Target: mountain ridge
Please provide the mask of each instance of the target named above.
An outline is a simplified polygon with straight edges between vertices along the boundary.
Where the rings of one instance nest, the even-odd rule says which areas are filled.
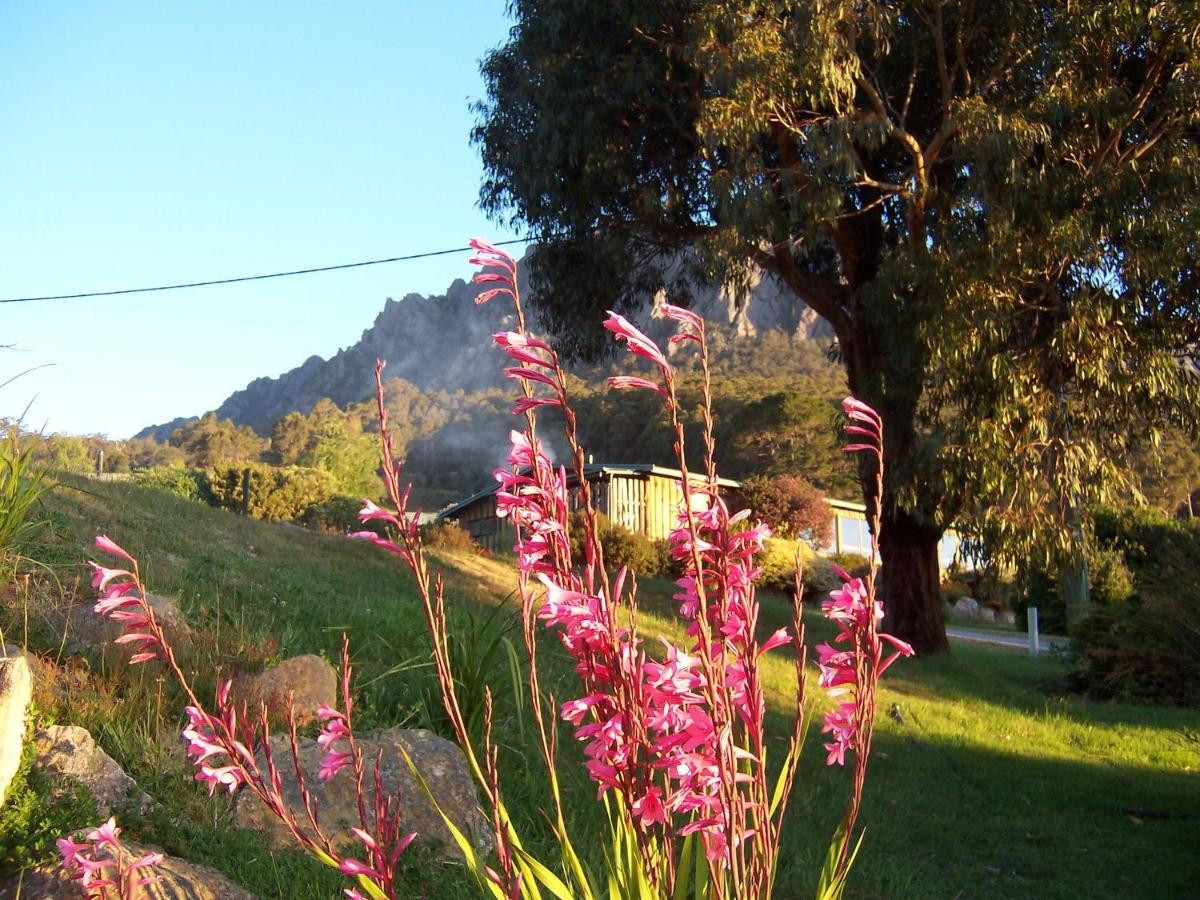
[[[268,435],[275,421],[293,410],[307,414],[318,400],[328,397],[340,406],[363,400],[373,392],[375,359],[388,360],[387,376],[403,378],[422,390],[435,389],[472,391],[497,386],[503,381],[499,355],[494,360],[488,350],[492,345],[491,334],[512,327],[514,316],[500,298],[482,306],[475,303],[480,287],[457,278],[441,296],[410,293],[398,301],[389,297],[371,326],[363,331],[359,341],[326,359],[312,354],[299,365],[275,377],[261,376],[230,396],[215,410],[217,417],[252,427],[259,434]],[[713,323],[721,325],[737,341],[752,340],[764,331],[779,330],[796,339],[829,337],[829,327],[809,309],[785,294],[773,280],[762,275],[753,280],[745,299],[717,286],[694,290],[691,307]],[[184,417],[143,429],[136,436],[166,441],[173,430],[195,419]],[[650,317],[649,309],[635,319],[654,337],[664,337],[670,326]],[[665,301],[662,292],[647,304],[648,308]],[[519,267],[519,279],[524,282],[524,266]]]

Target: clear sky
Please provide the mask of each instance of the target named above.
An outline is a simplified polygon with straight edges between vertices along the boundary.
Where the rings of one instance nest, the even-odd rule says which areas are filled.
[[[483,95],[478,60],[506,37],[503,0],[459,2],[209,2],[201,4],[76,0],[64,3],[0,3],[0,298],[116,289],[326,265],[460,246],[475,233],[498,241],[514,236],[486,220],[475,206],[482,167],[470,143],[471,101]],[[0,381],[32,366],[53,363],[0,389],[0,416],[18,416],[32,399],[27,426],[124,438],[146,425],[209,410],[256,376],[280,374],[315,353],[326,357],[355,342],[390,296],[442,292],[455,277],[470,276],[464,255],[242,285],[88,300],[0,304],[0,345]]]

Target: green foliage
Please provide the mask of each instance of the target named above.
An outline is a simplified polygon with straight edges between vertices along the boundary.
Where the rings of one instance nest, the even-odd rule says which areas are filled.
[[[278,468],[260,464],[248,466],[229,466],[210,470],[206,475],[213,504],[224,509],[246,513],[255,518],[292,521],[299,520],[311,506],[328,500],[336,493],[336,483],[332,475],[321,470],[292,466]],[[244,489],[247,471],[249,475],[250,489],[247,499]]]
[[[523,686],[519,669],[512,668],[516,659],[514,641],[521,641],[516,621],[502,604],[488,609],[457,608],[451,611],[447,638],[451,664],[462,714],[469,733],[477,743],[482,737],[485,713],[485,693],[491,689],[494,700],[493,716],[498,720],[521,712],[519,699]],[[423,715],[430,728],[450,740],[455,740],[453,727],[445,711],[436,674],[428,669],[423,685],[422,694]],[[512,691],[501,690],[504,685],[511,685]]]
[[[182,499],[206,503],[209,498],[208,483],[204,472],[199,470],[167,466],[157,466],[135,471],[130,479],[133,484],[164,491]]]
[[[820,492],[810,483],[792,475],[779,475],[774,477],[755,476],[743,482],[741,491],[750,509],[765,520],[779,536],[800,538],[816,548],[827,546],[832,535],[833,514]]]
[[[1095,536],[1100,552],[1092,555],[1097,573],[1093,578],[1093,599],[1098,601],[1093,614],[1072,635],[1076,642],[1075,685],[1096,697],[1124,697],[1150,701],[1200,705],[1200,657],[1196,653],[1200,636],[1200,528],[1148,507],[1125,510],[1104,509],[1095,514]]]
[[[445,521],[429,526],[422,529],[422,536],[426,546],[437,549],[455,552],[478,552],[479,548],[472,538],[469,532],[455,521]]]
[[[52,793],[50,784],[33,769],[35,747],[31,740],[24,745],[20,763],[6,794],[4,805],[0,809],[0,878],[16,873],[22,869],[57,861],[56,839],[76,830],[96,825],[94,803],[88,791],[81,786],[69,787],[60,784]]]
[[[1101,502],[1130,493],[1129,448],[1173,421],[1197,425],[1197,380],[1179,362],[1200,340],[1196,235],[1200,232],[1200,79],[1200,36],[1194,4],[1068,3],[1027,4],[970,2],[771,4],[701,0],[586,5],[560,0],[516,0],[509,39],[483,61],[487,92],[474,134],[486,171],[480,202],[491,215],[524,228],[538,240],[528,263],[537,311],[568,352],[594,353],[604,338],[594,326],[606,307],[632,312],[660,287],[685,304],[695,279],[744,285],[764,271],[831,326],[850,389],[882,414],[891,475],[882,502],[893,533],[931,555],[947,523],[971,524],[1008,558],[1055,557],[1075,548],[1066,509],[1083,487]],[[940,604],[922,581],[897,590],[904,603]],[[945,647],[941,635],[901,633],[923,650]],[[937,621],[900,609],[899,622]]]
[[[266,449],[266,442],[247,426],[237,426],[229,419],[218,420],[215,413],[209,413],[175,430],[168,441],[170,445],[182,451],[188,466],[205,469],[258,461]]]
[[[45,522],[38,516],[38,506],[41,499],[51,486],[42,469],[34,463],[32,443],[23,440],[13,431],[0,441],[0,563],[8,563],[25,542],[35,535]]]
[[[597,513],[597,535],[603,547],[605,567],[614,571],[626,566],[637,576],[667,576],[673,571],[673,564],[665,541],[656,541],[614,522],[602,513]],[[584,517],[582,511],[571,514],[569,521],[572,557],[583,560],[583,533]]]
[[[336,494],[328,499],[311,505],[305,510],[300,520],[305,526],[323,531],[341,534],[363,530],[376,530],[382,527],[377,523],[361,523],[358,519],[358,513],[363,507],[362,499],[344,494]]]
[[[84,438],[70,435],[51,435],[46,438],[38,454],[48,468],[59,471],[77,473],[94,472],[96,463],[95,457]]]
[[[874,740],[887,790],[862,810],[867,840],[846,887],[846,896],[1009,898],[1055,893],[1064,897],[1106,897],[1127,878],[1146,896],[1188,896],[1195,881],[1197,822],[1186,817],[1130,823],[1125,807],[1188,816],[1200,801],[1195,775],[1200,711],[1087,700],[1057,692],[1065,667],[1061,661],[959,644],[952,655],[890,670],[878,698],[884,711],[898,705],[897,716],[880,716]],[[56,534],[34,548],[57,571],[74,571],[101,522],[110,534],[139,555],[154,591],[179,598],[199,640],[192,665],[202,676],[201,697],[211,697],[213,673],[302,653],[335,656],[342,632],[349,633],[354,650],[356,713],[361,729],[405,725],[422,711],[420,671],[396,671],[397,660],[427,661],[429,644],[410,580],[377,548],[306,530],[281,528],[126,485],[71,479],[86,490],[56,490],[44,500]],[[193,782],[178,747],[178,719],[185,699],[167,692],[160,702],[156,678],[125,680],[118,691],[109,670],[90,669],[86,685],[62,692],[63,721],[86,726],[164,808],[144,822],[129,821],[128,836],[221,870],[258,896],[313,900],[335,896],[345,885],[335,873],[294,853],[275,853],[260,836],[231,827],[227,797],[211,798]],[[816,726],[808,733],[774,897],[812,897],[822,864],[832,809],[844,802],[848,774],[826,768]],[[534,731],[507,714],[498,720],[496,736],[510,813],[537,859],[555,860],[559,846],[544,819],[546,785]],[[583,772],[579,745],[560,732],[560,776],[567,819],[585,866],[602,874],[608,822],[595,810],[595,787]],[[433,555],[430,561],[445,578],[448,606],[474,608],[500,601],[511,589],[511,563]],[[770,743],[776,764],[783,758],[787,731],[781,717],[795,700],[792,660],[782,649],[766,655],[762,664]],[[400,895],[463,899],[479,896],[471,877],[461,866],[427,865],[407,860]],[[639,586],[644,634],[682,638],[670,598],[674,585],[646,578]],[[543,690],[562,701],[577,695],[578,679],[553,636],[542,634]],[[788,622],[792,610],[787,598],[763,593],[763,635]],[[806,615],[809,648],[834,634],[810,603]],[[496,668],[491,682],[501,707],[508,710],[510,676]],[[55,653],[61,636],[50,633],[36,650]],[[995,785],[1034,784],[1037,791],[996,791]],[[1063,859],[1087,859],[1087,866],[1062,866]],[[954,840],[947,840],[946,821],[955,821]],[[810,672],[809,698],[820,699]],[[1130,875],[1129,859],[1140,860],[1136,875]]]
[[[822,577],[826,574],[832,575],[827,564],[816,555],[810,545],[805,542],[771,537],[766,542],[763,553],[757,558],[757,563],[762,572],[759,583],[763,588],[782,592],[791,592],[794,588],[794,576],[797,557],[801,564],[803,579],[806,588],[819,590],[819,586],[814,587],[814,583],[824,584]]]

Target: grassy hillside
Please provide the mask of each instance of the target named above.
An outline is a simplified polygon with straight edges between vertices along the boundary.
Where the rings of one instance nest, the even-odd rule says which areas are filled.
[[[1187,896],[1200,879],[1195,849],[1200,843],[1200,712],[1092,703],[1058,695],[1061,663],[959,644],[951,657],[903,662],[888,672],[863,820],[868,834],[849,889],[860,897],[972,897]],[[364,726],[403,724],[440,728],[422,622],[409,580],[397,563],[370,547],[327,535],[253,521],[129,485],[80,481],[62,486],[47,503],[53,529],[33,552],[60,579],[63,591],[89,593],[84,568],[92,535],[103,530],[142,559],[151,590],[177,597],[199,636],[191,661],[206,692],[219,672],[252,670],[296,653],[317,652],[333,660],[343,632],[350,636]],[[66,660],[68,689],[40,698],[43,719],[84,724],[165,809],[146,818],[126,818],[129,833],[218,868],[264,897],[329,897],[339,893],[340,879],[295,854],[271,853],[256,837],[230,829],[226,802],[191,784],[179,743],[180,698],[150,670],[129,671],[113,659]],[[778,896],[811,896],[819,864],[848,789],[848,773],[825,769],[815,727],[797,783]],[[513,578],[502,561],[439,553],[458,631],[487,639],[512,626],[511,613],[502,607]],[[550,857],[537,803],[541,786],[534,747],[520,729],[504,661],[487,679],[500,694],[501,767],[511,808],[535,849]],[[37,808],[44,788],[34,784],[21,789],[0,815],[0,867],[52,855],[54,830],[82,826],[77,806],[49,812]],[[38,623],[37,609],[59,601],[55,585],[36,578],[5,593],[4,636],[54,657],[60,637]],[[589,814],[594,790],[580,775],[571,749],[562,762],[579,847],[597,847],[599,817]],[[417,866],[410,878],[413,895],[445,897],[474,895],[461,871]],[[777,654],[767,669],[777,744],[782,747],[786,707],[794,689],[789,661]],[[676,633],[667,613],[669,585],[648,579],[642,586],[647,632]],[[551,651],[550,685],[559,696],[570,696],[571,679],[559,655]],[[764,628],[788,616],[783,598],[766,597]],[[827,637],[822,621],[812,620],[811,642]],[[821,701],[814,678],[810,683],[814,715]]]

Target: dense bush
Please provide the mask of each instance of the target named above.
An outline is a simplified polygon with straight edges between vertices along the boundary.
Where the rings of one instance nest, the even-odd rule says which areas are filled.
[[[205,473],[198,470],[179,467],[157,466],[136,471],[131,476],[131,482],[137,485],[165,491],[184,500],[208,502],[211,498]]]
[[[1172,519],[1157,510],[1143,508],[1119,511],[1105,510],[1095,513],[1095,537],[1105,556],[1097,560],[1093,584],[1094,612],[1072,635],[1076,644],[1074,680],[1077,688],[1099,698],[1117,697],[1200,706],[1200,570],[1200,530],[1192,523]]]
[[[669,577],[675,569],[665,541],[655,541],[644,535],[634,532],[598,513],[597,518],[597,531],[603,546],[606,567],[613,570],[626,566],[637,575]],[[583,559],[583,520],[581,511],[571,515],[569,522],[572,557]]]
[[[327,499],[310,505],[304,512],[300,520],[305,526],[327,532],[342,534],[354,531],[367,530],[380,530],[382,526],[375,523],[359,523],[358,514],[364,505],[361,498],[345,494],[337,494]]]
[[[221,508],[247,513],[252,517],[271,520],[299,520],[312,505],[327,501],[334,496],[336,485],[334,477],[326,472],[314,469],[292,466],[278,468],[260,464],[246,466],[228,466],[208,471],[208,481],[213,504]],[[245,473],[249,472],[250,489],[248,498],[244,496]]]
[[[789,474],[774,477],[754,476],[743,483],[741,491],[746,503],[756,516],[767,522],[779,537],[801,539],[816,547],[826,547],[832,536],[832,513],[819,490],[806,480]]]
[[[477,552],[480,548],[474,541],[470,533],[455,521],[448,521],[439,522],[422,528],[422,539],[426,547],[444,550],[463,552]]]

